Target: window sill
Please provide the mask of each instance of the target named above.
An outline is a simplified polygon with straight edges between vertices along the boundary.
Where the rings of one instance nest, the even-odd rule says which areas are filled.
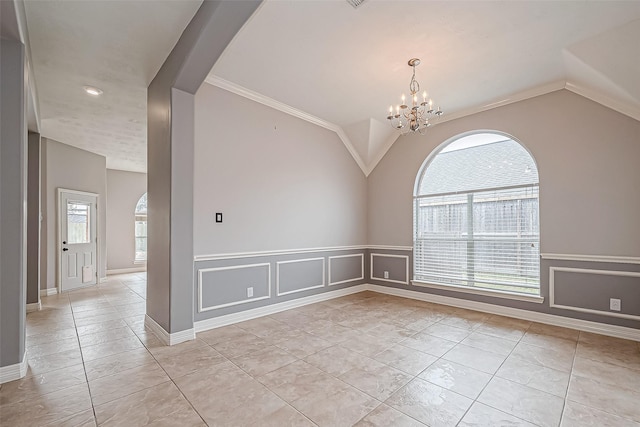
[[[420,281],[416,280],[412,280],[412,285],[417,286],[438,289],[464,293],[494,297],[535,303],[544,303],[544,297],[536,295],[530,295],[505,291],[483,289],[454,285],[443,285]]]
[[[135,260],[133,264],[136,265],[146,265],[147,263],[147,261],[145,260]]]

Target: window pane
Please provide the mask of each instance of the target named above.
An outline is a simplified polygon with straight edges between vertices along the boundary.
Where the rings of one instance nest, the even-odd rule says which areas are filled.
[[[68,244],[79,244],[91,242],[90,215],[90,204],[69,201],[67,204],[67,238],[66,240]]]
[[[136,258],[134,258],[138,261],[142,260],[146,260],[147,246],[147,241],[146,237],[136,237],[135,242],[135,246]]]
[[[539,294],[540,271],[539,258],[539,221],[537,172],[534,161],[525,149],[513,140],[472,145],[468,139],[465,146],[451,149],[435,156],[422,175],[414,201],[414,279],[433,283],[476,287],[524,293]]]

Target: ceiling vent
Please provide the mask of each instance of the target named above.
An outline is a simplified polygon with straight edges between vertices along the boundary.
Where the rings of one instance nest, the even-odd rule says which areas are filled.
[[[365,0],[346,0],[348,4],[350,4],[352,7],[357,8],[363,4]]]

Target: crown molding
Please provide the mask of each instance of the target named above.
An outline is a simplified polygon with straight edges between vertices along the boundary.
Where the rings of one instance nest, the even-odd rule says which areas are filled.
[[[567,81],[565,85],[565,88],[570,91],[607,107],[615,111],[630,117],[636,120],[640,121],[640,107],[632,105],[631,103],[617,99],[612,98],[598,91],[579,84]]]
[[[305,112],[289,105],[276,100],[214,75],[209,75],[205,80],[206,83],[215,86],[269,107],[324,128],[336,133],[341,140],[360,168],[366,176],[371,172],[342,128],[337,125]]]
[[[437,125],[449,121],[458,119],[475,114],[521,101],[538,96],[544,95],[556,91],[564,89],[566,86],[565,80],[560,80],[512,94],[492,101],[488,103],[464,109],[454,113],[441,116],[433,125]]]
[[[560,90],[565,89],[596,102],[615,111],[640,121],[640,108],[627,102],[611,98],[597,91],[566,80],[558,80],[503,97],[488,103],[464,109],[450,114],[444,115],[433,124],[436,125],[532,98]],[[281,102],[214,75],[209,75],[204,81],[209,84],[275,109],[329,130],[335,132],[341,140],[364,174],[368,177],[398,138],[399,134],[393,135],[385,142],[369,164],[365,163],[341,126],[327,121]]]

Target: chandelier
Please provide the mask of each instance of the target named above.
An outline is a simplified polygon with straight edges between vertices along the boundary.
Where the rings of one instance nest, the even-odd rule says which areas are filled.
[[[422,102],[419,102],[418,97],[420,90],[420,86],[415,77],[416,66],[420,65],[420,59],[413,58],[408,61],[408,65],[413,68],[413,74],[409,86],[410,92],[411,106],[407,105],[405,94],[402,94],[401,99],[402,103],[395,106],[395,113],[393,105],[390,106],[387,118],[393,128],[400,130],[402,134],[406,134],[410,132],[418,132],[423,135],[427,127],[431,126],[430,119],[436,118],[444,114],[439,107],[434,111],[432,99],[427,100],[427,91],[422,92]]]

